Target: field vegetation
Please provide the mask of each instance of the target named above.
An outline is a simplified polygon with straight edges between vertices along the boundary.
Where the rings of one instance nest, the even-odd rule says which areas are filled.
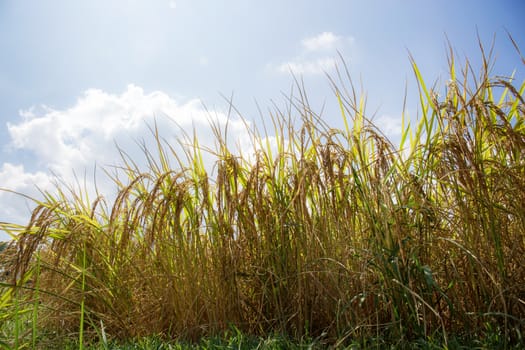
[[[525,321],[525,82],[491,74],[492,56],[481,48],[481,70],[476,73],[468,61],[458,63],[452,50],[448,53],[449,81],[442,86],[428,86],[415,62],[411,61],[419,88],[419,114],[417,123],[404,116],[401,138],[395,146],[366,115],[364,98],[358,95],[343,65],[329,81],[345,127],[333,130],[311,109],[301,81],[285,107],[271,111],[271,131],[246,126],[253,143],[253,154],[232,151],[227,142],[227,131],[215,125],[216,149],[203,149],[196,138],[183,155],[164,141],[152,126],[159,147],[143,151],[149,167],[144,171],[122,150],[121,176],[112,176],[118,195],[110,201],[102,194],[90,199],[87,190],[62,184],[38,201],[27,225],[2,223],[0,228],[16,238],[1,252],[3,273],[0,297],[0,339],[4,348],[52,348],[69,341],[77,347],[97,343],[101,348],[135,339],[199,341],[225,335],[232,339],[259,339],[258,346],[282,335],[296,344],[362,348],[392,344],[427,344],[428,348],[456,348],[464,341],[481,346],[518,347],[522,344]],[[212,171],[206,167],[203,153],[216,158]]]

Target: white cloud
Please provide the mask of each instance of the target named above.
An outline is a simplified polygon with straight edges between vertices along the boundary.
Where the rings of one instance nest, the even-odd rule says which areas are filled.
[[[65,109],[55,109],[48,107],[32,108],[20,112],[20,120],[15,123],[8,123],[8,131],[11,138],[10,147],[22,151],[31,152],[37,160],[36,172],[27,172],[22,164],[15,165],[8,163],[0,164],[0,182],[2,187],[31,195],[36,194],[35,184],[45,190],[53,189],[54,176],[48,175],[48,170],[70,185],[75,183],[75,173],[83,180],[84,173],[91,171],[96,163],[98,167],[122,164],[115,142],[140,166],[146,167],[146,158],[136,143],[143,141],[148,149],[155,155],[156,145],[150,129],[156,124],[161,136],[170,142],[174,149],[179,150],[177,141],[195,133],[201,146],[214,149],[216,141],[209,121],[223,127],[228,123],[228,140],[232,146],[240,145],[245,147],[250,144],[246,130],[246,124],[240,118],[232,117],[229,121],[226,114],[216,111],[206,111],[198,98],[181,103],[160,90],[145,94],[143,88],[130,84],[121,94],[113,94],[97,89],[90,89],[84,92],[72,107]],[[22,215],[14,213],[17,209],[12,207],[5,194],[0,193],[0,208],[11,208],[10,210],[0,209],[0,221],[7,221]],[[109,183],[100,183],[97,178],[97,187],[103,191],[111,191],[116,189]],[[93,180],[88,178],[87,185],[94,188]],[[212,156],[208,155],[207,160],[211,169]]]
[[[387,114],[383,114],[373,120],[374,125],[378,127],[388,138],[394,141],[401,136],[402,132],[402,121],[401,117],[395,117]]]
[[[102,164],[113,163],[118,154],[113,143],[133,144],[130,140],[150,137],[149,127],[157,121],[160,130],[171,130],[172,135],[179,133],[178,126],[190,134],[194,125],[205,140],[212,137],[209,121],[213,117],[216,122],[225,125],[227,117],[223,114],[206,112],[197,98],[181,104],[159,90],[146,95],[141,87],[130,85],[121,95],[112,94],[96,89],[87,90],[72,108],[59,110],[43,107],[40,113],[35,112],[35,108],[21,112],[22,122],[15,124],[8,123],[8,130],[12,140],[12,147],[33,152],[41,163],[47,165],[50,170],[59,174],[68,173],[70,169],[77,169],[95,162]],[[230,131],[234,127],[241,128],[245,126],[240,121],[230,121]]]
[[[51,190],[52,186],[52,176],[41,171],[33,172],[26,172],[23,165],[19,164],[4,163],[0,168],[0,205],[0,222],[6,222],[20,224],[26,224],[30,215],[31,209],[36,204],[27,198],[15,193],[21,193],[28,197],[35,198],[40,197],[40,190]],[[0,241],[9,239],[9,237],[0,231]]]
[[[301,43],[304,48],[309,51],[315,51],[330,50],[337,49],[337,47],[340,47],[344,39],[344,38],[335,34],[331,32],[324,32],[320,34],[312,37],[302,39]]]
[[[290,71],[296,74],[307,75],[316,75],[332,71],[335,67],[337,52],[344,54],[350,52],[354,47],[354,38],[349,36],[348,37],[337,35],[331,32],[322,32],[320,34],[302,39],[301,44],[302,50],[292,59],[273,66],[273,69],[281,73],[289,73]]]
[[[36,186],[44,189],[50,182],[51,177],[46,173],[39,171],[32,173],[25,172],[24,165],[18,164],[4,163],[0,169],[0,182],[3,188],[14,191],[23,192],[30,190]],[[6,192],[0,191],[0,196],[5,195]]]
[[[279,65],[278,71],[282,73],[287,73],[291,72],[295,74],[300,74],[304,75],[319,74],[329,71],[335,67],[335,61],[333,58],[325,57],[315,59],[302,61],[300,60],[285,62]]]
[[[172,9],[176,9],[177,6],[176,1],[172,0],[170,1],[169,2],[169,7]]]

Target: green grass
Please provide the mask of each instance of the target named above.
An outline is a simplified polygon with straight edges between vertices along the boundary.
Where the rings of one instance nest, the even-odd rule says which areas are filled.
[[[159,350],[210,350],[214,349],[219,350],[241,350],[245,349],[276,350],[287,349],[291,350],[312,349],[310,350],[333,348],[333,344],[331,345],[321,339],[307,339],[293,340],[288,337],[280,335],[271,335],[265,338],[245,335],[234,329],[221,335],[212,337],[205,337],[196,342],[168,340],[158,336],[153,336],[122,341],[93,342],[83,346],[88,350],[137,350],[141,349],[148,350],[152,349]],[[371,349],[390,349],[394,350],[417,349],[439,350],[444,349],[462,350],[473,349],[522,349],[522,344],[504,345],[499,335],[493,332],[492,336],[482,340],[464,337],[451,337],[446,345],[442,340],[430,337],[410,340],[402,339],[394,341],[390,339],[371,337],[355,340],[337,348],[350,350]],[[59,339],[51,338],[43,340],[39,344],[41,348],[71,350],[80,348],[78,341],[72,338],[65,338]]]
[[[158,148],[143,151],[150,168],[143,170],[122,150],[121,174],[110,176],[119,192],[114,200],[88,197],[88,190],[63,184],[36,202],[32,217],[26,225],[0,224],[16,238],[2,253],[2,264],[10,273],[1,284],[0,340],[5,347],[109,348],[111,344],[122,344],[122,348],[184,348],[182,343],[169,343],[172,339],[207,348],[321,348],[329,346],[344,348],[509,348],[522,342],[525,323],[525,104],[523,98],[525,83],[490,75],[491,58],[482,51],[482,71],[475,77],[468,60],[459,68],[451,50],[449,55],[450,81],[445,87],[428,89],[416,64],[412,63],[420,91],[420,120],[412,126],[405,115],[400,145],[394,146],[366,116],[364,99],[357,96],[350,79],[343,69],[330,80],[345,129],[332,129],[310,107],[302,84],[285,107],[271,111],[272,132],[246,126],[256,152],[236,154],[228,146],[226,131],[213,124],[217,148],[202,150],[197,139],[180,154],[152,129]],[[212,173],[204,163],[205,151],[216,158]],[[273,147],[268,136],[276,137]]]

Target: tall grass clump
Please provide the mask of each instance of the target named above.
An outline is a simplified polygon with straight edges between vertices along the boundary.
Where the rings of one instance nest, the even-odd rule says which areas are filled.
[[[271,111],[272,131],[262,133],[255,127],[246,127],[253,142],[254,154],[233,153],[226,141],[225,131],[214,125],[217,148],[203,151],[196,138],[183,155],[161,139],[154,127],[158,150],[143,150],[150,168],[142,170],[122,151],[122,170],[126,177],[112,177],[119,194],[109,203],[102,195],[90,200],[86,191],[62,185],[38,203],[27,226],[2,226],[15,235],[10,278],[3,283],[3,300],[32,316],[24,318],[37,334],[20,329],[19,339],[32,335],[44,343],[47,334],[71,335],[85,343],[94,339],[124,339],[152,335],[190,339],[220,334],[232,327],[251,335],[287,334],[298,339],[307,337],[338,346],[375,336],[393,340],[435,339],[446,346],[450,334],[477,337],[496,334],[504,344],[522,341],[525,319],[525,105],[523,98],[525,84],[506,77],[490,77],[491,60],[482,49],[482,66],[478,76],[467,61],[459,68],[451,51],[449,55],[450,81],[440,90],[428,87],[414,61],[413,67],[419,87],[420,118],[412,127],[406,116],[399,145],[395,147],[366,116],[364,99],[356,95],[347,72],[342,70],[329,80],[345,126],[342,130],[330,128],[311,108],[301,83],[284,108]],[[205,166],[203,152],[210,152],[216,160],[212,171]],[[12,307],[2,315],[12,320],[21,315]]]

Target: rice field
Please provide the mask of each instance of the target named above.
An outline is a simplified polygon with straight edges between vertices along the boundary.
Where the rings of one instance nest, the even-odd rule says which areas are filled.
[[[366,114],[364,98],[357,93],[343,63],[330,81],[344,127],[334,130],[309,106],[306,89],[300,83],[286,105],[270,114],[272,130],[265,131],[246,125],[255,151],[249,155],[232,151],[226,141],[226,131],[214,125],[216,149],[202,149],[197,139],[181,153],[163,140],[152,126],[159,147],[143,152],[149,168],[143,171],[122,151],[121,175],[112,178],[118,196],[110,200],[102,193],[91,199],[86,190],[63,184],[37,201],[30,220],[24,225],[0,223],[0,228],[16,237],[1,253],[3,274],[0,290],[0,344],[6,348],[51,348],[70,340],[78,347],[152,337],[196,343],[233,332],[263,339],[281,334],[298,343],[307,339],[318,347],[365,347],[367,339],[381,339],[382,344],[402,344],[423,340],[441,348],[454,347],[455,339],[476,339],[503,347],[521,346],[525,323],[525,82],[491,72],[492,57],[481,49],[481,70],[475,73],[469,61],[457,62],[452,49],[448,55],[449,81],[443,86],[428,86],[413,59],[412,64],[419,90],[419,114],[417,122],[404,115],[400,141],[394,145]],[[213,171],[206,167],[203,155],[215,157]]]

